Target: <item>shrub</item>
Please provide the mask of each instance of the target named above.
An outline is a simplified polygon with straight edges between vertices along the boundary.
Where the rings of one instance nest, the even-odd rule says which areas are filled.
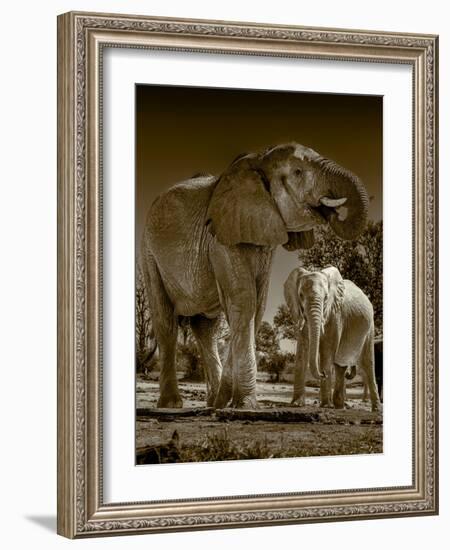
[[[274,457],[274,453],[271,450],[265,439],[243,443],[231,440],[228,429],[224,428],[222,432],[206,436],[204,440],[199,446],[182,449],[182,460],[185,461],[201,462],[208,461],[239,460],[270,458]]]
[[[262,357],[260,361],[260,365],[262,369],[269,373],[269,382],[276,383],[280,381],[283,372],[286,366],[287,362],[289,358],[289,354],[280,351],[276,351]]]

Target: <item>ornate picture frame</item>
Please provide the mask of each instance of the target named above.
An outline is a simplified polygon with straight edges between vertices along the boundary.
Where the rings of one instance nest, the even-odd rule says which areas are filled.
[[[437,134],[438,94],[438,37],[431,35],[265,25],[261,24],[70,12],[58,17],[58,533],[70,538],[95,536],[222,528],[438,514],[438,416],[437,273],[438,141]],[[264,494],[264,486],[259,495],[155,501],[150,493],[146,502],[104,502],[103,493],[102,302],[103,265],[102,260],[102,189],[103,183],[102,120],[103,53],[106,47],[224,54],[402,64],[412,67],[413,89],[412,121],[413,257],[413,353],[412,484],[407,486],[349,489],[296,493]]]

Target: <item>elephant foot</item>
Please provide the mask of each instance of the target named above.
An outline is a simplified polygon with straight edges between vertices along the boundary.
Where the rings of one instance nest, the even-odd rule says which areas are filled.
[[[304,407],[305,405],[305,397],[303,396],[299,396],[297,397],[293,397],[291,404],[292,405],[299,407]]]
[[[381,410],[381,404],[379,403],[373,403],[372,406],[372,412],[380,412]]]
[[[232,388],[231,384],[223,384],[223,382],[220,386],[214,401],[213,400],[213,404],[214,408],[219,409],[226,408],[230,401],[232,396]]]
[[[157,405],[158,408],[182,408],[183,406],[183,402],[179,394],[174,394],[172,395],[161,395],[158,400]]]
[[[233,401],[231,405],[232,408],[237,409],[257,409],[258,407],[258,403],[256,397],[257,396],[248,396],[246,397],[241,397],[237,399],[233,399]]]
[[[207,394],[207,398],[206,403],[207,407],[215,407],[216,401],[218,396],[218,392],[216,391],[214,392],[210,392]]]
[[[343,409],[345,408],[345,404],[343,396],[338,394],[334,394],[333,396],[333,400],[334,408],[337,409]]]
[[[321,402],[320,407],[323,408],[333,408],[333,405],[328,401],[326,402]]]

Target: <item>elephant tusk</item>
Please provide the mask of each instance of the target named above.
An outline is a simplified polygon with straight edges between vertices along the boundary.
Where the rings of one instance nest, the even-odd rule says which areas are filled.
[[[344,197],[339,199],[334,199],[327,197],[323,197],[320,199],[320,203],[325,206],[332,208],[336,208],[346,203],[347,199],[348,198]]]

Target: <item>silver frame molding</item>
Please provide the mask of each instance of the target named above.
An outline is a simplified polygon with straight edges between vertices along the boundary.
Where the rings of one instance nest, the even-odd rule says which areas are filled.
[[[437,297],[438,205],[437,178],[438,36],[258,24],[71,12],[58,16],[58,533],[71,538],[94,536],[220,528],[438,514],[438,472]],[[412,486],[306,493],[199,499],[176,501],[104,504],[102,496],[102,334],[102,280],[101,205],[102,173],[101,131],[102,49],[107,46],[237,54],[409,64],[413,69],[413,164],[414,317],[413,374],[413,482]]]

